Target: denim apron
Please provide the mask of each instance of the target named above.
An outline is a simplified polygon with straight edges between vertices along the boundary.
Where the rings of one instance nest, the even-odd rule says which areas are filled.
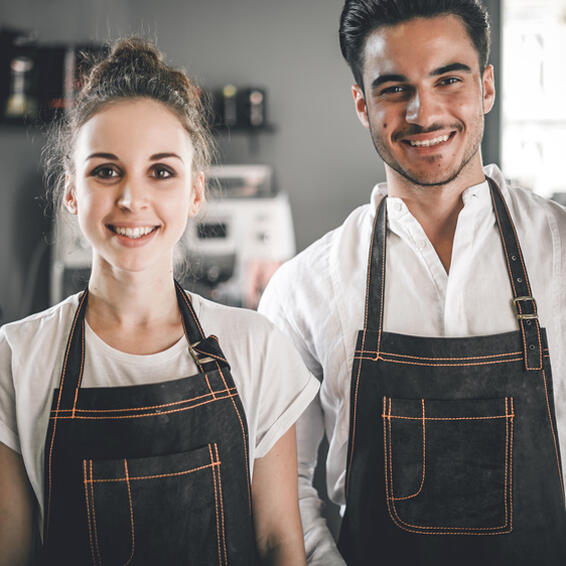
[[[509,308],[515,309],[519,330],[490,336],[455,338],[419,337],[383,332],[387,221],[386,198],[382,199],[375,221],[370,252],[364,326],[357,339],[351,383],[350,425],[346,475],[346,507],[338,545],[349,566],[396,564],[432,565],[566,566],[566,512],[546,334],[539,323],[520,246],[510,215],[497,184],[488,179],[513,297]],[[400,304],[386,308],[404,308]]]
[[[200,371],[197,375],[172,381],[135,386],[81,388],[85,354],[84,321],[88,290],[81,296],[67,344],[59,387],[54,392],[45,447],[45,506],[43,564],[56,565],[235,565],[248,566],[256,561],[255,538],[252,519],[248,456],[248,435],[245,414],[227,362],[215,336],[205,336],[188,297],[176,282],[177,297],[189,349]]]

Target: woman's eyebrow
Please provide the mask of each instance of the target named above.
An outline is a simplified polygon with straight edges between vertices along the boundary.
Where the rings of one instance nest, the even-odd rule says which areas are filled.
[[[88,155],[85,159],[86,162],[90,159],[95,158],[100,158],[114,160],[118,160],[119,158],[115,155],[111,153],[98,152]]]
[[[150,157],[150,161],[154,161],[162,159],[171,157],[176,158],[183,162],[183,160],[178,154],[171,152],[165,152],[161,153],[155,154]]]

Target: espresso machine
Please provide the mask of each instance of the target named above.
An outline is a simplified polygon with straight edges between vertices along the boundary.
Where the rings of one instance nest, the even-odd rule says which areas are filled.
[[[286,260],[292,257],[296,251],[291,211],[287,195],[276,190],[272,167],[264,165],[224,165],[210,168],[207,177],[208,196],[206,209],[196,218],[190,220],[183,238],[183,244],[188,264],[183,281],[188,288],[204,296],[225,304],[255,308],[264,287],[275,270]]]

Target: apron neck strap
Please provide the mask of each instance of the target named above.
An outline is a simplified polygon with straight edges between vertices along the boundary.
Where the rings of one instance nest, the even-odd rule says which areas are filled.
[[[508,208],[496,183],[488,177],[493,207],[506,261],[506,266],[513,296],[511,305],[516,315],[522,336],[525,368],[529,370],[541,370],[543,356],[536,303],[532,293],[519,241]],[[387,197],[384,197],[378,207],[375,217],[369,254],[363,341],[362,348],[380,353],[381,334],[383,330],[386,256],[387,222]]]
[[[64,360],[60,379],[56,410],[71,410],[73,417],[84,372],[85,350],[85,315],[89,292],[87,288],[79,298],[79,304],[74,316],[65,351]],[[174,281],[177,299],[180,310],[184,332],[188,342],[189,351],[195,362],[201,371],[205,368],[210,356],[204,347],[196,347],[200,344],[206,344],[206,337],[197,317],[190,299],[177,281]]]

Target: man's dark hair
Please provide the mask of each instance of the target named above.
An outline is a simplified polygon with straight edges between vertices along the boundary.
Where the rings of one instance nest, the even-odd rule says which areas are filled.
[[[364,50],[367,36],[378,27],[391,26],[420,17],[429,18],[445,15],[454,15],[460,17],[471,39],[478,54],[480,70],[484,70],[488,62],[490,46],[490,26],[488,12],[479,0],[346,0],[341,15],[339,33],[341,51],[351,69],[357,84],[363,89],[362,73],[364,62]]]

